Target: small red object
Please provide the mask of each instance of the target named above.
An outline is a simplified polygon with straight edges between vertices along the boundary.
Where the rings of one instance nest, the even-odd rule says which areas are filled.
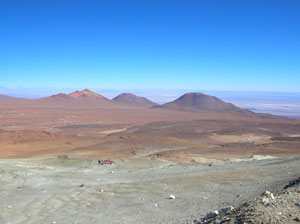
[[[104,159],[103,164],[112,164],[115,163],[111,160],[105,160]]]

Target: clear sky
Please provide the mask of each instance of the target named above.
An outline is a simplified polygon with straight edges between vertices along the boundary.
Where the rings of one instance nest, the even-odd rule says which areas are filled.
[[[300,92],[300,0],[180,0],[80,0],[0,0],[0,87],[12,88],[20,86],[27,88],[36,87],[54,87],[65,88],[70,87],[108,89],[140,89],[155,88],[180,89],[283,91]]]

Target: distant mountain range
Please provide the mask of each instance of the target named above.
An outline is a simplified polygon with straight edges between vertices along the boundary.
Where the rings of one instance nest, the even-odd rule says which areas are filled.
[[[130,93],[124,93],[117,96],[111,100],[90,90],[86,89],[81,91],[76,91],[69,94],[61,93],[47,97],[36,99],[30,99],[14,98],[4,95],[0,95],[0,102],[5,102],[6,104],[10,102],[25,104],[32,104],[40,106],[72,106],[105,107],[116,107],[120,106],[137,107],[150,107],[158,109],[162,109],[192,111],[204,111],[222,113],[231,113],[246,116],[259,116],[263,118],[272,116],[270,115],[262,114],[258,114],[246,109],[243,109],[232,104],[223,101],[216,97],[200,93],[186,93],[174,101],[161,105],[155,103],[144,97],[140,97]]]
[[[42,103],[51,103],[53,104],[58,103],[62,103],[75,105],[96,106],[115,106],[119,105],[126,106],[134,106],[151,107],[157,104],[143,97],[140,97],[130,93],[121,94],[116,97],[112,100],[105,97],[90,90],[86,89],[81,91],[77,91],[67,94],[62,93],[55,95],[38,99],[36,99]]]

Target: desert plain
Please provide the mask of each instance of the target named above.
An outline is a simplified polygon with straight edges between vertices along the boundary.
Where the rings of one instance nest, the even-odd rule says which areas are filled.
[[[266,191],[278,192],[290,181],[299,177],[300,163],[300,120],[265,114],[257,114],[224,102],[216,98],[202,94],[187,94],[173,102],[163,105],[158,105],[136,96],[127,94],[114,100],[108,99],[88,90],[84,90],[69,94],[62,94],[34,100],[0,96],[0,172],[1,190],[0,223],[193,223],[210,211],[229,206],[236,207]],[[109,159],[115,162],[111,165],[98,165],[98,159]],[[294,216],[287,222],[293,223]]]

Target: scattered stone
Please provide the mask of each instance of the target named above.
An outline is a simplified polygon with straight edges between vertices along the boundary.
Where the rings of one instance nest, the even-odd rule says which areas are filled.
[[[111,173],[114,173],[114,171],[111,171]]]
[[[219,214],[223,214],[221,215],[226,214],[231,211],[235,209],[234,208],[233,206],[228,206],[230,207],[226,207],[220,210],[219,209]]]
[[[7,206],[8,209],[11,209],[13,207],[11,206]]]
[[[158,207],[158,204],[156,203],[153,205],[156,207]]]
[[[217,210],[212,212],[211,212],[207,214],[204,218],[204,220],[207,220],[215,218],[217,215],[218,217],[219,212]]]
[[[266,191],[261,195],[268,198],[275,199],[274,195],[272,195],[274,194],[269,191]]]
[[[103,193],[104,191],[104,189],[102,189],[99,191]]]
[[[83,187],[84,185],[85,184],[81,184],[80,187]]]
[[[265,191],[261,196],[250,201],[245,203],[236,209],[232,207],[226,207],[217,211],[208,213],[205,217],[198,221],[196,219],[193,224],[219,224],[224,223],[228,224],[239,223],[251,224],[260,223],[300,223],[300,219],[299,212],[300,205],[299,200],[300,187],[297,182],[293,187],[288,190],[284,190],[280,193],[276,194],[276,201],[274,195],[269,191]],[[263,206],[261,205],[263,202]]]
[[[249,224],[255,223],[255,220],[251,219],[247,220]]]
[[[263,203],[269,203],[269,199],[265,197],[263,197],[262,200]]]
[[[170,194],[169,199],[173,199],[173,200],[177,198],[173,195],[171,195]]]

